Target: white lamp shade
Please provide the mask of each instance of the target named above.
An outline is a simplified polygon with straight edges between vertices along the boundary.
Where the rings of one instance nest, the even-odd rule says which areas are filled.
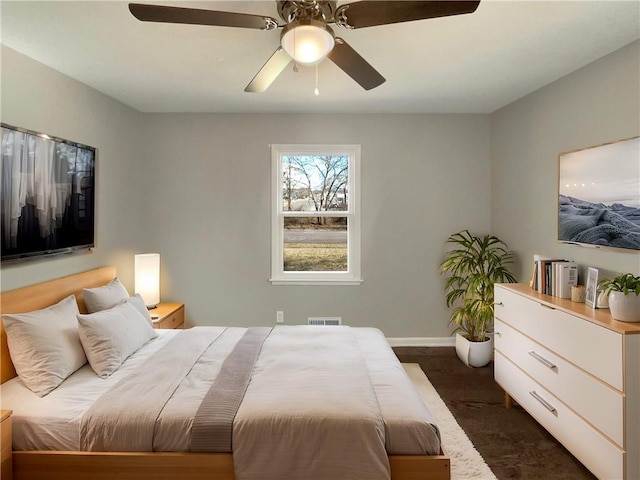
[[[147,254],[141,254],[135,255],[135,292],[141,295],[147,307],[155,307],[160,301],[160,254],[156,253],[151,253]]]
[[[281,47],[297,62],[304,65],[312,65],[317,63],[326,57],[331,51],[336,43],[333,35],[326,25],[300,25],[290,24],[291,28],[285,28],[281,37]]]

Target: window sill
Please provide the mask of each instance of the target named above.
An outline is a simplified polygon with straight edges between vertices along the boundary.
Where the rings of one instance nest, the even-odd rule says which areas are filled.
[[[323,285],[328,286],[356,286],[363,283],[362,279],[348,279],[343,280],[335,279],[277,279],[271,278],[269,280],[272,285],[283,286],[293,286],[297,285],[302,286],[319,286]]]

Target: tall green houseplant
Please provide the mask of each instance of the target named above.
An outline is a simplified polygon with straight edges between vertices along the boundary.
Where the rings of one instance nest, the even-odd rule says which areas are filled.
[[[455,332],[461,332],[471,342],[485,342],[487,330],[492,324],[494,313],[494,283],[513,283],[517,280],[508,268],[513,262],[514,256],[505,243],[493,235],[474,236],[467,229],[450,236],[447,241],[453,248],[446,253],[440,267],[440,273],[447,276],[445,288],[447,307],[455,306],[448,322],[456,325]]]

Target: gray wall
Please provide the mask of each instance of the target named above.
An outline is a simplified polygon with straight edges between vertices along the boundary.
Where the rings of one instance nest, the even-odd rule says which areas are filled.
[[[98,183],[96,187],[97,223],[97,245],[93,252],[18,263],[3,263],[0,272],[1,287],[4,291],[105,265],[116,265],[128,287],[133,287],[133,253],[144,246],[143,240],[146,235],[139,206],[142,195],[139,187],[141,148],[138,132],[142,114],[68,77],[2,45],[1,91],[0,116],[3,123],[70,140],[98,148],[97,165]]]
[[[521,260],[517,270],[522,281],[530,275],[530,255],[536,253],[573,258],[580,263],[617,271],[640,271],[639,255],[566,246],[555,243],[557,153],[639,134],[639,46],[636,42],[490,115],[237,115],[141,114],[61,74],[3,47],[2,52],[2,121],[98,147],[98,246],[93,253],[1,266],[2,291],[107,264],[115,264],[127,288],[133,289],[133,253],[157,251],[162,254],[162,300],[186,302],[188,321],[193,324],[265,325],[275,323],[275,310],[284,310],[287,323],[301,323],[308,316],[342,316],[346,324],[380,326],[388,337],[446,337],[448,312],[443,303],[443,279],[436,273],[447,235],[466,227],[480,234],[491,231],[508,242]],[[362,285],[353,287],[308,287],[272,286],[268,281],[270,270],[270,143],[361,143],[362,144]]]
[[[2,266],[2,291],[107,264],[115,264],[127,288],[133,289],[133,253],[157,251],[162,254],[162,300],[185,302],[188,320],[191,324],[273,325],[276,310],[284,310],[286,323],[302,323],[309,316],[341,316],[346,324],[380,326],[389,337],[436,337],[449,335],[442,278],[436,273],[447,235],[463,228],[486,233],[490,220],[489,117],[485,115],[219,115],[140,114],[75,81],[5,47],[2,61],[2,122],[81,142],[98,148],[98,246],[93,253]],[[272,286],[268,281],[270,270],[270,143],[323,143],[362,144],[362,285],[347,287],[308,287]]]
[[[152,198],[149,249],[163,252],[163,298],[187,302],[189,321],[201,324],[273,325],[277,309],[284,311],[285,323],[304,323],[307,316],[340,316],[350,325],[379,327],[390,337],[446,336],[448,314],[443,301],[442,282],[437,270],[447,235],[464,227],[486,232],[489,226],[489,117],[484,115],[249,115],[150,115],[145,125],[149,148],[148,182],[159,190]],[[277,286],[270,285],[270,143],[338,143],[362,145],[362,285],[345,287]]]
[[[640,135],[640,42],[637,41],[575,72],[492,114],[491,119],[492,141],[492,174],[491,181],[492,201],[492,232],[504,239],[520,253],[524,263],[519,270],[522,280],[528,280],[530,273],[533,253],[575,260],[583,267],[592,266],[602,269],[605,274],[624,272],[640,273],[640,254],[610,249],[597,249],[556,243],[557,199],[557,165],[559,153]]]

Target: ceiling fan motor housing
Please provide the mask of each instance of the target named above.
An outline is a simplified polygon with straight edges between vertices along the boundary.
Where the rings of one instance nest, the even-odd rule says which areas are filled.
[[[309,19],[326,22],[332,22],[337,8],[336,1],[332,0],[328,1],[318,0],[278,0],[277,5],[278,13],[283,20],[288,23],[296,20]]]

